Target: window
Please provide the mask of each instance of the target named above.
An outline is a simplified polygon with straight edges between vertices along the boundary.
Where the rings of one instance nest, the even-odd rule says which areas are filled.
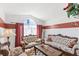
[[[34,21],[34,20],[27,18],[29,19],[25,19],[24,24],[24,36],[29,35],[36,35],[36,34],[37,28],[36,30],[37,27],[35,22]]]
[[[1,28],[0,26],[0,37],[2,37],[4,33],[4,28]]]

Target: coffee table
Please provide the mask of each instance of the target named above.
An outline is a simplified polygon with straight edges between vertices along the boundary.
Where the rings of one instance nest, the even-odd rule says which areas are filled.
[[[37,55],[36,49],[37,50],[43,53],[44,55],[49,56],[59,56],[63,54],[63,52],[52,47],[48,45],[44,44],[39,44],[41,45],[35,45],[34,47],[35,51],[35,55]]]

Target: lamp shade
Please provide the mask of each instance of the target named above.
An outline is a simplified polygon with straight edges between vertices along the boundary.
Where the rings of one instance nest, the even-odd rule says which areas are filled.
[[[8,37],[13,36],[14,35],[15,37],[15,33],[11,30],[13,29],[5,29],[3,35],[3,36]]]

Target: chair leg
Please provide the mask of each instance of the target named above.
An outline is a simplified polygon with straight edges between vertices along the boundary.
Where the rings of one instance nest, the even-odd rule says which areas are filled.
[[[36,49],[34,45],[35,56],[36,54]]]

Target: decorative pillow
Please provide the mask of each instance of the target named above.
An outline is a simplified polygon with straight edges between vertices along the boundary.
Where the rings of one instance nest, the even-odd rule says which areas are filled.
[[[48,36],[48,37],[47,41],[52,42],[53,40],[52,41],[52,36]]]
[[[73,47],[77,42],[77,40],[75,39],[71,39],[69,43],[68,42],[68,47],[73,48]]]
[[[9,49],[8,45],[4,45],[6,46],[2,46],[1,49],[3,50],[4,49],[9,50]]]
[[[34,41],[37,43],[41,43],[41,39],[39,38],[36,38],[38,39]]]
[[[28,44],[27,40],[23,40],[26,45]]]

